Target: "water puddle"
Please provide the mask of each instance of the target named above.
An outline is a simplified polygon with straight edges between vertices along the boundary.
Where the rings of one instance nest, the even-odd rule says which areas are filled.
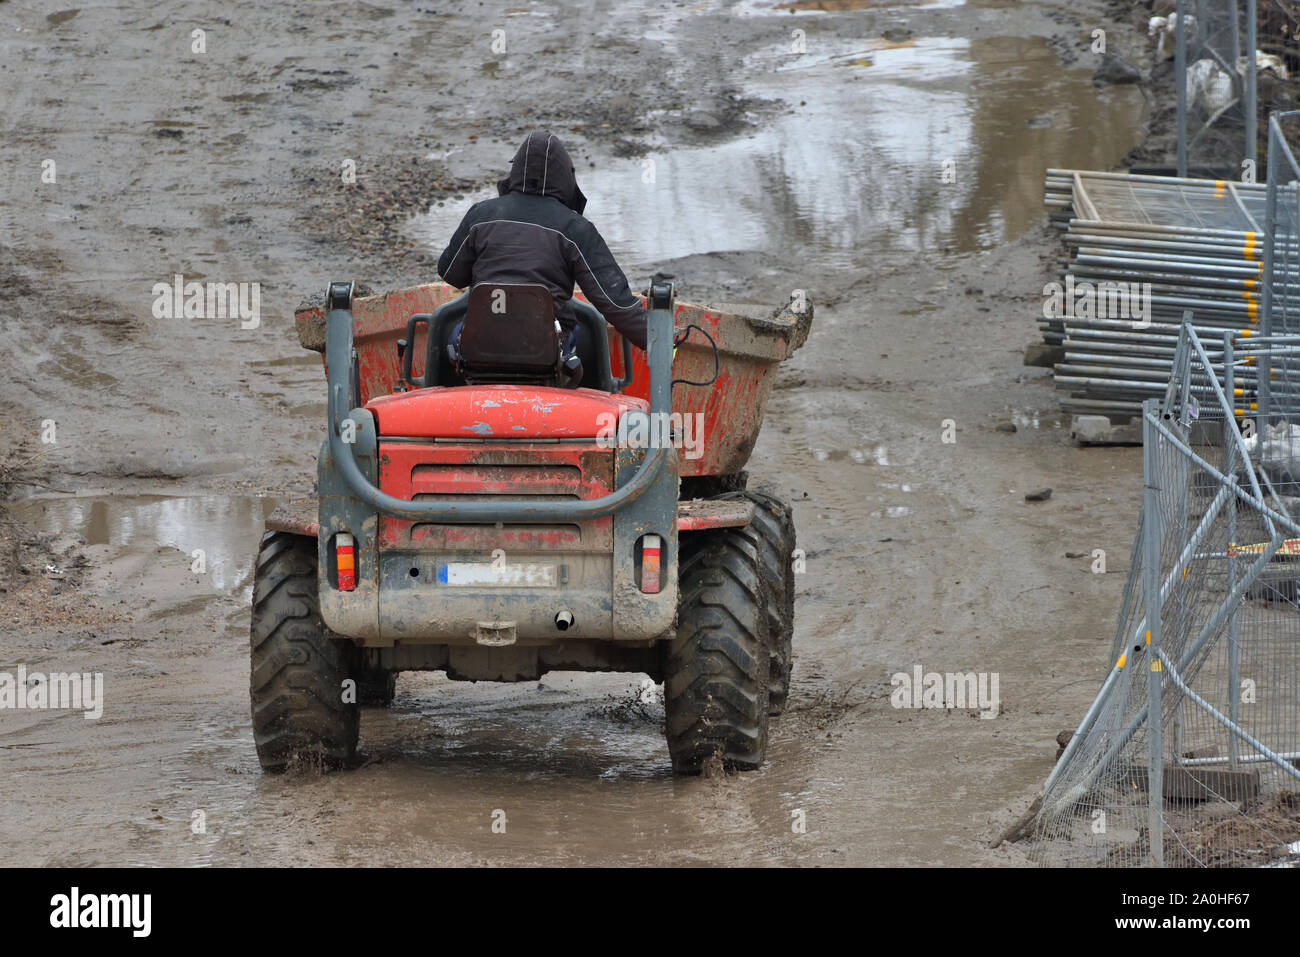
[[[857,11],[897,9],[923,10],[964,6],[967,0],[776,0],[743,0],[737,7],[738,12],[749,15],[769,15],[773,13],[816,14],[853,12]]]
[[[89,545],[107,545],[121,550],[123,554],[150,552],[159,547],[173,547],[194,559],[200,550],[212,588],[229,595],[251,584],[254,561],[265,521],[276,505],[276,499],[259,496],[236,496],[80,495],[76,496],[34,496],[11,503],[10,508],[16,519],[44,533],[79,536]]]
[[[48,14],[46,18],[51,27],[57,27],[66,22],[74,18],[80,13],[80,8],[75,9],[69,9]]]
[[[747,56],[746,66],[755,78],[742,94],[787,105],[778,117],[753,117],[758,131],[717,145],[674,148],[650,142],[645,155],[604,161],[595,169],[579,169],[579,180],[590,199],[587,213],[627,267],[658,264],[690,255],[734,251],[760,251],[826,267],[855,268],[910,261],[928,252],[963,253],[993,248],[1043,223],[1042,170],[1048,166],[1107,169],[1132,146],[1143,105],[1136,88],[1093,89],[1084,70],[1063,68],[1044,38],[1034,37],[893,37],[809,39],[807,52],[792,54],[787,38]],[[439,253],[470,204],[495,194],[488,189],[414,217],[407,229]]]

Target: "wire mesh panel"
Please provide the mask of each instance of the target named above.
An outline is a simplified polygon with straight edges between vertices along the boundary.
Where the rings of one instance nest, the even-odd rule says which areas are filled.
[[[1266,335],[1300,335],[1300,187],[1300,167],[1283,134],[1281,122],[1300,114],[1288,112],[1272,115],[1269,122],[1268,155],[1265,214],[1267,237],[1264,262],[1263,315],[1262,331]],[[1280,349],[1262,356],[1261,420],[1270,423],[1278,416],[1294,416],[1300,412],[1295,398],[1300,395],[1300,368],[1290,351]]]
[[[1230,230],[1243,233],[1260,229],[1250,210],[1264,212],[1265,188],[1255,184],[1238,184],[1224,180],[1196,179],[1089,172],[1079,171],[1076,192],[1082,203],[1096,212],[1097,218],[1109,222],[1169,226],[1182,228]]]
[[[1033,855],[1044,864],[1111,866],[1257,866],[1300,863],[1300,525],[1300,430],[1259,432],[1240,405],[1243,377],[1268,353],[1300,350],[1300,336],[1262,340],[1226,335],[1218,342],[1217,362],[1189,323],[1182,329],[1165,394],[1144,404],[1144,504],[1105,682],[1047,782],[1033,829]]]
[[[1204,161],[1219,166],[1226,152],[1238,159],[1230,165],[1235,173],[1241,160],[1255,161],[1254,122],[1256,103],[1254,42],[1255,2],[1251,0],[1180,0],[1183,49],[1175,51],[1175,80],[1178,92],[1179,132],[1179,175],[1186,175],[1188,168]],[[1176,18],[1165,28],[1166,40],[1172,30],[1174,45],[1179,41]],[[1222,118],[1231,117],[1234,121],[1230,130]],[[1225,151],[1225,138],[1233,145]]]
[[[1225,69],[1235,72],[1238,68],[1237,57],[1244,55],[1243,40],[1245,33],[1243,18],[1245,4],[1236,0],[1183,0],[1184,12],[1195,15],[1195,22],[1191,24],[1192,28],[1185,36],[1189,38],[1188,48],[1194,58],[1211,58]]]

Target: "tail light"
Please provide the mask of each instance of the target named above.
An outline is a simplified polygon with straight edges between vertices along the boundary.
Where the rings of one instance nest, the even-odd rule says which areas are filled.
[[[337,581],[339,590],[346,591],[355,590],[356,583],[355,562],[355,545],[353,536],[348,533],[338,533],[335,538],[336,552]]]
[[[656,594],[661,591],[661,540],[659,535],[648,534],[642,537],[641,576],[640,589],[643,593]]]

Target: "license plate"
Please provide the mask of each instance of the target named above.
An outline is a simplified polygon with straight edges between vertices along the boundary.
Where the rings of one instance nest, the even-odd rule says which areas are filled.
[[[558,565],[550,563],[493,563],[450,562],[438,564],[437,575],[439,583],[451,586],[481,587],[488,586],[529,587],[555,587],[558,583]]]

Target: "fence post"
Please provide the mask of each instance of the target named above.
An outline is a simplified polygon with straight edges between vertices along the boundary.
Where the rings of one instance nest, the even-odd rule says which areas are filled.
[[[1147,629],[1148,680],[1147,685],[1147,724],[1149,744],[1148,789],[1148,828],[1152,867],[1163,867],[1163,765],[1162,718],[1159,656],[1161,627],[1160,569],[1162,527],[1159,496],[1157,444],[1161,439],[1153,424],[1153,417],[1159,414],[1159,400],[1148,399],[1143,402],[1143,587]]]
[[[1175,55],[1175,76],[1177,115],[1177,176],[1184,179],[1187,175],[1187,114],[1186,91],[1186,40],[1184,26],[1184,7],[1183,0],[1176,0]]]
[[[1255,55],[1257,43],[1257,0],[1247,0],[1246,57],[1246,81],[1244,110],[1245,116],[1246,157],[1250,162],[1257,182],[1258,178],[1257,164],[1257,71],[1255,61]]]
[[[1267,343],[1267,337],[1272,336],[1273,271],[1275,262],[1274,238],[1276,234],[1277,192],[1278,177],[1275,164],[1281,159],[1277,154],[1276,139],[1281,133],[1275,114],[1269,117],[1267,145],[1265,234],[1262,238],[1264,242],[1264,260],[1260,293],[1259,330]],[[1257,395],[1256,434],[1262,436],[1263,430],[1270,422],[1271,391],[1270,386],[1271,364],[1270,350],[1265,348],[1259,357],[1257,368]]]
[[[1237,445],[1229,430],[1237,428],[1235,414],[1232,409],[1235,384],[1235,374],[1231,331],[1225,331],[1223,337],[1224,388],[1230,407],[1223,421],[1221,438],[1224,446],[1224,475],[1235,478]],[[1235,604],[1228,622],[1229,657],[1228,686],[1229,717],[1235,725],[1238,721],[1238,690],[1239,654],[1237,612]],[[1235,552],[1237,496],[1232,493],[1227,508],[1227,561],[1229,594],[1235,588],[1237,580],[1237,561]],[[1232,771],[1238,771],[1239,746],[1236,735],[1229,733],[1229,766]],[[1243,408],[1243,415],[1249,409]]]

